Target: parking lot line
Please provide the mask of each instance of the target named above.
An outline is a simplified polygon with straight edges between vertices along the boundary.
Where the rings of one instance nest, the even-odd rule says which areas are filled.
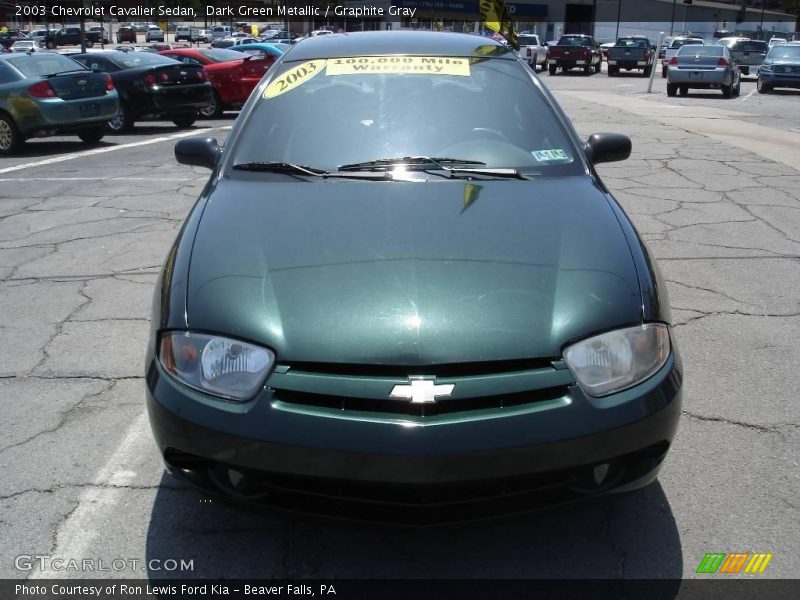
[[[96,476],[93,482],[80,496],[76,507],[62,524],[54,533],[56,544],[53,549],[53,556],[84,557],[90,555],[88,551],[99,532],[97,525],[113,513],[123,497],[125,488],[133,483],[137,473],[130,468],[139,465],[137,458],[148,454],[148,446],[152,444],[147,435],[149,428],[146,412],[142,412],[132,424],[110,458]],[[54,572],[37,568],[31,572],[30,579],[53,577]]]
[[[0,170],[0,174],[3,174],[24,169],[49,165],[83,157],[96,155],[119,150],[143,146],[171,140],[203,134],[216,129],[229,129],[230,125],[226,127],[208,128],[198,129],[140,141],[94,149],[55,157],[5,168]]]

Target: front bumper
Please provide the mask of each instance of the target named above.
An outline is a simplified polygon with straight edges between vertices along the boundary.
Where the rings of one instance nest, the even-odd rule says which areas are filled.
[[[764,84],[773,87],[786,87],[800,89],[800,73],[777,73],[773,71],[764,71],[763,69],[759,71],[758,75]]]
[[[250,403],[226,403],[185,387],[167,375],[157,361],[150,361],[147,377],[147,401],[153,435],[170,470],[212,494],[283,509],[350,518],[424,524],[469,520],[568,502],[613,491],[634,489],[653,481],[676,432],[680,411],[681,365],[676,353],[656,375],[635,388],[601,399],[587,398],[576,385],[570,385],[563,400],[538,410],[508,409],[507,413],[484,418],[479,414],[459,413],[433,426],[381,421],[355,412],[350,419],[321,412],[290,410],[269,387]]]

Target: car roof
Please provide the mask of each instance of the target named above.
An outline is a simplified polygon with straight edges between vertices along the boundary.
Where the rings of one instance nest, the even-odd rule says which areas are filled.
[[[294,46],[290,56],[292,61],[342,57],[395,55],[436,56],[450,56],[454,57],[477,56],[516,60],[516,56],[510,48],[496,41],[480,36],[447,32],[411,31],[372,31],[325,35],[309,37]]]

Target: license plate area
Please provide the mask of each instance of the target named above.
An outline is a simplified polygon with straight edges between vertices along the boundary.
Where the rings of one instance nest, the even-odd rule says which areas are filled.
[[[95,103],[88,103],[80,105],[79,110],[81,116],[86,117],[97,116],[100,112],[100,108],[99,104]]]

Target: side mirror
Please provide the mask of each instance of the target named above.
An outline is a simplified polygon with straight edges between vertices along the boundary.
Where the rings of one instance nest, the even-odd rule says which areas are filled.
[[[626,160],[631,155],[632,145],[630,138],[624,135],[611,133],[597,133],[591,135],[588,139],[586,145],[587,154],[593,164]]]
[[[206,167],[211,169],[215,168],[219,160],[222,151],[215,138],[209,137],[190,137],[177,142],[174,149],[176,160],[181,164],[195,166]]]

